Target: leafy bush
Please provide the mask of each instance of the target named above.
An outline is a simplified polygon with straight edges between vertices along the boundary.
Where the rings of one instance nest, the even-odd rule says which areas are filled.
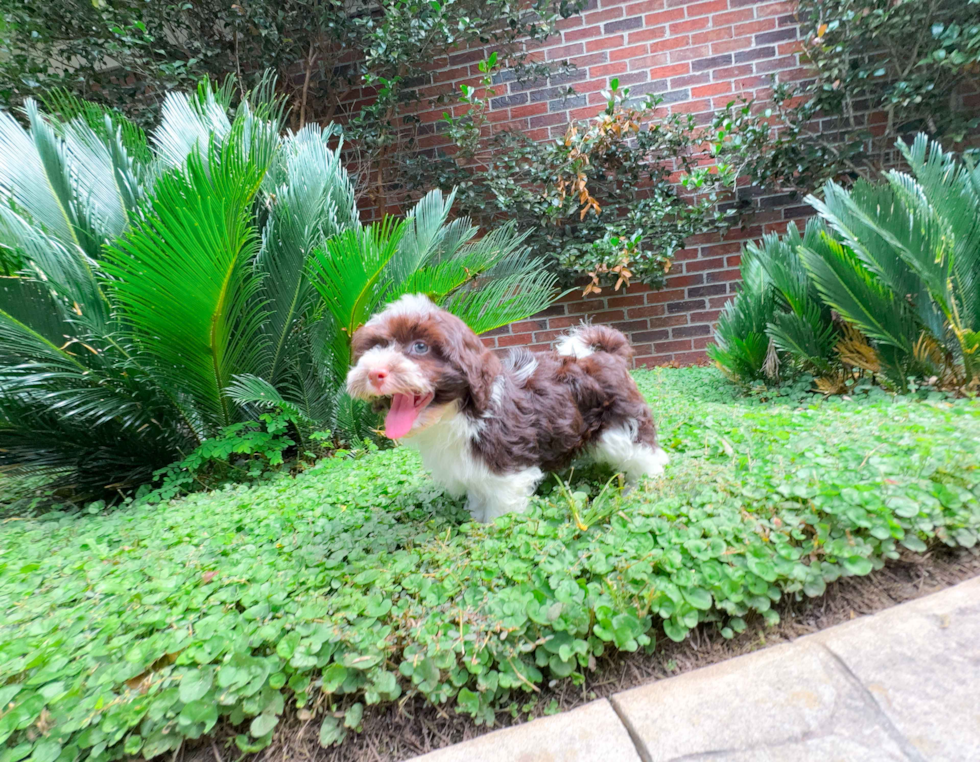
[[[238,748],[251,751],[267,744],[288,704],[316,720],[325,746],[357,727],[366,707],[416,693],[489,724],[497,711],[519,708],[540,682],[566,678],[577,681],[609,652],[655,648],[658,636],[681,640],[699,622],[728,636],[761,619],[775,623],[774,600],[821,595],[837,577],[868,574],[905,548],[922,552],[928,543],[973,546],[980,526],[980,407],[976,401],[890,397],[877,388],[854,399],[768,404],[737,396],[711,368],[637,372],[640,388],[655,404],[672,462],[667,479],[623,497],[616,488],[574,478],[569,490],[546,484],[527,515],[507,516],[488,526],[472,524],[460,504],[443,497],[423,474],[416,455],[400,448],[358,458],[333,458],[297,478],[191,496],[165,506],[131,505],[107,514],[61,513],[0,524],[0,706],[0,735],[5,762],[154,757],[229,721],[238,728]]]
[[[518,131],[498,131],[485,136],[495,56],[479,64],[485,75],[482,88],[463,87],[462,100],[469,108],[462,117],[445,117],[457,150],[451,155],[419,157],[414,164],[413,183],[418,187],[458,187],[458,202],[462,210],[486,226],[501,218],[516,222],[520,229],[529,231],[528,244],[569,284],[588,275],[587,293],[610,285],[617,289],[634,279],[653,285],[661,285],[675,253],[691,235],[725,230],[738,219],[736,209],[721,210],[719,200],[735,182],[729,165],[699,166],[704,154],[703,138],[692,115],[657,115],[658,99],[651,96],[639,102],[613,78],[604,110],[591,121],[569,124],[563,140],[537,142]],[[678,174],[685,191],[677,187]]]
[[[419,99],[417,87],[430,78],[430,62],[471,45],[491,45],[523,78],[566,71],[568,62],[541,62],[532,55],[533,44],[554,34],[558,22],[583,8],[584,0],[456,0],[449,2],[374,0],[370,3],[305,0],[251,0],[245,4],[208,0],[180,4],[124,0],[84,3],[73,0],[49,0],[6,5],[0,31],[0,104],[14,108],[30,97],[42,100],[56,86],[82,98],[97,98],[101,104],[119,108],[145,128],[156,122],[168,92],[192,88],[202,77],[219,81],[232,74],[242,88],[258,71],[275,71],[278,91],[289,103],[291,127],[298,130],[308,123],[328,124],[356,101],[346,129],[356,142],[361,171],[356,172],[360,192],[370,193],[376,208],[387,209],[390,186],[399,181],[397,153],[412,149],[412,131],[402,129]]]
[[[0,35],[3,104],[18,105],[30,96],[36,98],[56,87],[65,87],[80,98],[97,94],[103,104],[127,109],[128,114],[157,110],[169,90],[190,88],[202,78],[222,79],[231,72],[239,77],[267,69],[277,72],[280,90],[303,115],[318,120],[351,88],[385,79],[389,90],[401,91],[400,80],[412,78],[425,65],[454,46],[463,46],[472,41],[491,42],[520,61],[525,60],[514,43],[522,39],[542,40],[553,32],[557,20],[579,11],[578,3],[543,0],[521,4],[505,1],[408,4],[383,0],[371,7],[297,0],[230,5],[211,1],[175,6],[122,0],[114,3],[79,4],[70,0],[53,0],[38,4],[15,4],[6,8]]]
[[[273,475],[288,467],[286,459],[290,452],[295,452],[294,466],[309,464],[324,453],[323,443],[333,439],[329,431],[308,432],[310,421],[296,418],[296,414],[276,410],[260,414],[257,421],[244,421],[225,428],[219,436],[205,441],[183,459],[156,472],[154,476],[161,481],[160,486],[150,491],[147,484],[137,493],[137,497],[152,503],[169,500],[181,495],[202,490],[213,490],[230,483],[245,483]],[[307,433],[305,437],[297,436],[298,442],[290,436],[291,431]]]
[[[255,417],[271,404],[295,411],[295,425],[330,429],[343,436],[360,437],[370,421],[343,393],[348,337],[375,308],[409,289],[426,292],[482,331],[525,317],[550,304],[553,282],[528,256],[519,236],[506,226],[475,242],[476,229],[465,219],[447,222],[451,200],[436,192],[425,197],[406,220],[362,227],[357,220],[353,189],[336,151],[326,145],[336,130],[310,126],[280,137],[281,105],[259,92],[228,117],[231,87],[215,90],[205,83],[194,96],[168,94],[161,123],[150,139],[118,115],[62,98],[79,114],[68,121],[44,117],[32,101],[25,108],[31,130],[26,131],[8,114],[0,114],[0,249],[11,273],[0,289],[0,464],[43,473],[83,490],[128,489],[232,425]]]
[[[854,368],[878,375],[888,383],[904,390],[910,376],[930,378],[952,386],[975,383],[980,366],[980,169],[943,152],[941,146],[920,134],[911,146],[897,144],[913,174],[889,171],[886,182],[876,185],[860,179],[849,191],[830,180],[821,199],[807,198],[823,220],[810,222],[802,239],[794,226],[785,237],[767,236],[761,246],[747,246],[742,270],[746,286],[720,317],[716,345],[708,351],[730,376],[743,382],[775,378],[781,363],[818,376],[823,391],[844,390]]]
[[[715,128],[721,131],[725,143],[722,155],[758,184],[808,192],[830,180],[852,181],[859,176],[877,176],[896,163],[892,148],[897,137],[923,132],[950,145],[980,127],[980,119],[962,104],[960,97],[980,87],[980,0],[799,0],[797,13],[803,39],[803,61],[814,75],[800,82],[777,82],[772,103],[761,109],[757,104],[733,102],[715,116]]]

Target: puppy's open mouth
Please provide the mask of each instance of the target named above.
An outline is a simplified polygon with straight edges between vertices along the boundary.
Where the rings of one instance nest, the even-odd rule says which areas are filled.
[[[419,415],[429,404],[435,396],[431,392],[424,395],[402,394],[394,394],[391,399],[391,406],[385,418],[385,435],[391,439],[398,439],[408,434]]]

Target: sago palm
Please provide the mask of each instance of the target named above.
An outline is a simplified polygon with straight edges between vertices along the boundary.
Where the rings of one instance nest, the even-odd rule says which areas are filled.
[[[758,381],[776,380],[777,367],[770,360],[770,340],[767,329],[774,316],[777,305],[774,291],[765,269],[759,263],[759,249],[742,251],[741,271],[742,279],[741,289],[737,296],[726,304],[719,317],[715,332],[715,344],[708,347],[708,355],[731,380],[746,384]]]
[[[963,164],[925,136],[918,135],[911,147],[897,143],[912,172],[891,171],[885,184],[875,185],[860,181],[850,192],[831,182],[826,186],[824,199],[808,199],[838,235],[839,243],[826,236],[820,245],[803,251],[806,263],[825,302],[877,342],[881,354],[895,369],[908,373],[922,372],[946,353],[960,369],[966,383],[977,377],[980,345],[980,168]]]
[[[772,354],[763,357],[760,325],[764,324],[779,358],[824,378],[817,381],[824,390],[839,388],[854,366],[873,373],[894,389],[906,390],[909,377],[937,377],[947,384],[975,382],[980,370],[980,168],[963,162],[920,134],[910,146],[898,145],[912,173],[890,171],[884,184],[859,181],[849,190],[828,182],[823,198],[807,197],[822,219],[810,222],[802,239],[792,226],[784,237],[767,236],[760,246],[748,245],[742,259],[745,287],[720,318],[713,358],[733,377],[744,382],[763,378],[766,361],[772,367]]]
[[[276,104],[253,96],[230,112],[231,90],[204,85],[193,95],[168,94],[161,124],[149,138],[116,115],[68,100],[55,98],[62,117],[44,116],[33,102],[26,105],[27,130],[9,114],[0,114],[0,245],[6,277],[0,283],[0,467],[43,472],[66,484],[87,490],[132,487],[231,423],[253,416],[261,405],[280,404],[306,424],[363,433],[365,418],[341,394],[350,331],[377,307],[408,289],[426,292],[482,330],[528,315],[550,304],[554,285],[526,256],[514,231],[504,228],[478,240],[467,220],[447,221],[450,203],[437,194],[426,197],[406,220],[360,227],[351,183],[330,140],[339,131],[312,126],[281,136],[281,111]]]
[[[813,245],[826,230],[819,221],[810,220],[802,237],[795,225],[790,224],[784,237],[775,234],[765,235],[759,244],[748,243],[742,253],[742,289],[736,298],[726,306],[720,317],[716,333],[717,345],[709,348],[709,354],[730,377],[741,382],[775,380],[781,366],[818,375],[834,373],[840,361],[834,351],[839,336],[829,310],[821,301],[800,257],[800,249],[806,244]]]

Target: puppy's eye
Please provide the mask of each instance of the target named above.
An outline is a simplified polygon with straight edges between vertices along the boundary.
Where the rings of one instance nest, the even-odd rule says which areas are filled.
[[[416,341],[411,348],[412,353],[421,355],[427,353],[429,349],[428,345],[424,342],[420,341]]]

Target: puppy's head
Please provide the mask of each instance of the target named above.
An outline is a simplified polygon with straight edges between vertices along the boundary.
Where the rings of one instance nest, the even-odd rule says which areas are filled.
[[[454,405],[475,415],[482,415],[491,403],[493,382],[499,371],[499,360],[459,318],[435,306],[426,296],[406,295],[389,305],[355,332],[352,341],[352,358],[355,364],[347,376],[347,390],[352,397],[375,401],[386,408],[385,433],[389,438],[398,439],[417,432],[437,421]]]

